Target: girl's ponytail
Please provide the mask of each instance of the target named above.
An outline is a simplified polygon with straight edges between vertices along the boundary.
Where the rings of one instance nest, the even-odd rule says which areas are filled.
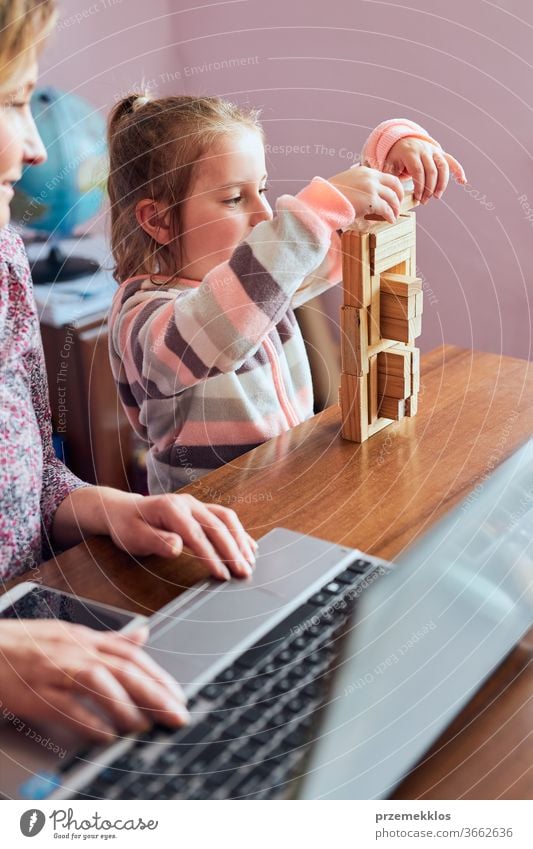
[[[124,124],[125,119],[129,117],[144,105],[151,101],[146,93],[133,92],[117,102],[110,114],[108,121],[108,134],[110,138],[119,130],[120,126]]]

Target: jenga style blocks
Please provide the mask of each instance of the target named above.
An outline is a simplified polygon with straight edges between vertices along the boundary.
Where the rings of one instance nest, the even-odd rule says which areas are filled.
[[[345,439],[360,443],[394,421],[416,414],[420,377],[420,355],[413,342],[420,335],[423,304],[422,281],[416,277],[416,219],[412,208],[417,205],[411,193],[405,196],[400,215],[395,223],[365,220],[362,228],[346,230],[342,235],[344,304],[341,308],[341,384],[339,394],[342,418],[342,435]]]

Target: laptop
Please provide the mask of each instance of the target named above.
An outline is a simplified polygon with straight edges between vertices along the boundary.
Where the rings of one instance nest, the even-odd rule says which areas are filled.
[[[143,734],[124,738],[110,746],[80,750],[78,740],[63,741],[69,754],[60,760],[49,751],[21,750],[21,738],[4,726],[0,733],[0,790],[5,798],[108,799],[386,798],[533,623],[532,573],[533,557],[533,444],[531,440],[485,480],[462,502],[392,564],[354,550],[278,527],[261,539],[256,570],[250,579],[223,584],[207,581],[192,588],[152,617],[148,653],[179,680],[188,696],[192,720],[188,727],[172,731],[158,726]]]

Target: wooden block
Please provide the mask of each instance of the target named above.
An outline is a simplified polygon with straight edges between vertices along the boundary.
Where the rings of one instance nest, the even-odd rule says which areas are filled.
[[[409,250],[414,246],[415,242],[414,234],[409,233],[403,237],[383,244],[375,248],[371,255],[371,273],[378,264],[407,250]]]
[[[405,399],[411,395],[411,376],[410,372],[407,376],[401,376],[389,374],[382,372],[378,372],[378,392],[379,396],[386,396],[398,399]]]
[[[388,318],[403,318],[407,319],[414,318],[416,314],[416,294],[405,297],[403,297],[385,292],[381,292],[380,301],[380,314]]]
[[[371,425],[369,425],[368,431],[369,437],[374,435],[389,425],[392,424],[394,420],[388,418],[380,417]]]
[[[405,403],[405,415],[409,417],[413,417],[417,414],[418,408],[418,394],[415,393],[408,398]]]
[[[420,390],[420,373],[419,369],[411,371],[411,390],[412,394],[417,394]]]
[[[395,346],[387,350],[383,351],[378,354],[378,371],[388,374],[403,377],[411,377],[412,373],[412,355],[411,350],[405,347]]]
[[[368,399],[369,425],[375,423],[378,417],[378,359],[377,355],[369,358],[368,389]]]
[[[413,347],[408,347],[406,346],[402,349],[408,352],[411,358],[411,390],[412,394],[417,394],[420,389],[420,349]],[[392,348],[391,351],[396,349]]]
[[[342,306],[340,315],[341,333],[341,357],[342,371],[349,374],[360,376],[368,372],[368,325],[367,310],[348,306]]]
[[[372,273],[378,275],[384,272],[392,271],[399,267],[406,268],[411,261],[411,255],[412,247],[408,247],[393,255],[391,255],[374,263],[374,267],[372,269]]]
[[[412,373],[416,372],[420,373],[420,349],[415,347],[410,347],[409,349],[411,353],[412,359]]]
[[[367,379],[366,375],[360,377],[349,374],[341,373],[341,408],[342,426],[341,431],[343,438],[355,442],[364,442],[368,437],[368,410]]]
[[[414,347],[411,348],[412,362],[411,370],[412,388],[412,393],[418,393],[420,389],[420,349]]]
[[[401,420],[405,415],[405,400],[393,398],[386,396],[381,396],[379,404],[379,415],[394,420]]]
[[[422,293],[422,281],[420,278],[396,273],[385,272],[380,275],[380,288],[382,294],[389,294],[401,297],[415,296]]]
[[[423,292],[421,291],[415,295],[415,315],[422,315],[423,311]]]
[[[390,267],[387,271],[392,273],[396,273],[404,275],[411,275],[412,262],[411,261],[411,256],[410,256],[395,265]]]
[[[342,278],[344,297],[344,303],[350,303],[349,299],[353,290],[352,277],[352,269],[353,259],[351,255],[351,245],[349,233],[346,232],[342,234],[341,242],[342,252]],[[357,306],[354,302],[352,305]]]
[[[411,319],[394,319],[383,317],[381,319],[381,333],[384,338],[394,339],[412,346],[415,338],[421,334],[421,316],[416,316]]]
[[[373,356],[386,350],[396,347],[398,344],[395,340],[381,338],[376,345],[369,346],[368,351],[369,357]]]
[[[380,280],[379,276],[371,276],[371,302],[368,311],[368,322],[369,344],[374,345],[378,344],[381,338],[381,332],[380,327],[381,323],[380,312]]]
[[[371,250],[375,250],[393,242],[406,236],[410,236],[414,233],[415,225],[414,216],[404,215],[400,215],[395,225],[387,222],[377,223],[369,230],[370,245]]]
[[[343,266],[343,288],[345,305],[361,308],[369,306],[371,301],[370,262],[369,235],[352,230],[346,230],[342,236]]]

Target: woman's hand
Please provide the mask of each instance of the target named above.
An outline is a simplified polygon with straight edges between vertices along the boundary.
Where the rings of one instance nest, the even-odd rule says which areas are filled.
[[[208,567],[213,576],[227,581],[230,577],[230,572],[239,577],[249,576],[252,572],[257,544],[245,531],[234,511],[217,504],[205,504],[191,495],[169,494],[144,497],[109,489],[105,504],[107,531],[116,545],[129,553],[139,555],[155,554],[166,557],[180,555],[184,545]]]
[[[384,171],[400,177],[412,177],[414,184],[414,198],[422,204],[426,204],[432,195],[439,199],[449,183],[450,169],[459,184],[466,184],[466,178],[463,168],[456,159],[433,144],[416,138],[406,137],[396,142],[389,151],[384,164]]]
[[[118,733],[137,732],[147,729],[155,721],[171,726],[180,726],[188,720],[184,694],[179,685],[140,648],[149,634],[146,626],[127,636],[112,632],[99,632],[83,626],[57,621],[5,620],[0,623],[0,694],[3,718],[21,718],[28,722],[51,721],[70,728],[93,741],[110,742]],[[90,706],[92,702],[103,712],[105,719]]]
[[[351,168],[327,180],[340,190],[354,207],[357,218],[363,218],[367,215],[380,216],[391,223],[395,223],[400,211],[400,205],[403,199],[404,193],[402,185],[399,179],[391,174],[382,172],[363,166]]]
[[[230,572],[239,577],[245,577],[251,574],[257,543],[247,534],[234,511],[218,504],[205,504],[189,494],[171,494],[144,496],[111,488],[94,486],[80,488],[71,492],[58,507],[54,517],[53,532],[55,544],[62,547],[74,545],[84,537],[99,534],[109,535],[116,545],[130,554],[142,556],[152,554],[167,557],[180,555],[184,545],[207,566],[214,577],[229,580]]]

